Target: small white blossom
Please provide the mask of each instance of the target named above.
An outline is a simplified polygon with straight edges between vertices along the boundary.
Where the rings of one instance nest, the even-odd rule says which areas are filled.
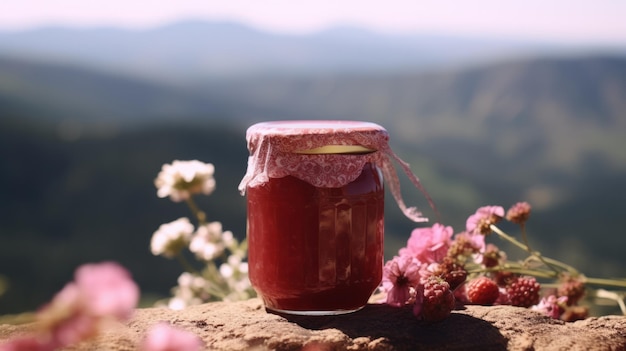
[[[201,276],[187,272],[183,272],[178,279],[178,285],[173,290],[173,297],[169,300],[167,305],[171,309],[182,309],[188,306],[201,304],[211,296],[206,291],[208,282]]]
[[[220,265],[219,270],[220,274],[224,279],[228,287],[229,294],[222,299],[228,301],[244,300],[250,298],[253,294],[252,288],[248,276],[248,262],[242,262],[241,256],[236,255],[230,255],[227,260],[227,262]]]
[[[222,264],[219,269],[220,273],[224,278],[228,279],[232,277],[234,273],[234,271],[233,267],[228,264]]]
[[[231,231],[227,231],[222,234],[222,241],[224,244],[229,250],[233,250],[237,248],[239,244],[238,243],[238,242],[234,237],[233,233]]]
[[[176,256],[183,248],[187,246],[191,238],[194,228],[188,218],[180,218],[175,221],[161,225],[158,230],[154,232],[151,241],[151,250],[154,255],[162,255],[170,258]]]
[[[194,279],[194,275],[191,273],[187,272],[183,272],[179,277],[177,281],[178,281],[178,285],[181,287],[190,287],[193,283]]]
[[[167,306],[171,309],[174,310],[181,310],[187,307],[187,303],[184,300],[184,299],[178,297],[174,297],[170,299]]]
[[[164,164],[154,183],[157,188],[157,194],[161,199],[169,196],[172,201],[177,202],[187,200],[191,195],[201,193],[207,195],[211,194],[215,190],[214,167],[212,163],[204,163],[198,160],[184,161],[176,160],[169,164]]]
[[[188,249],[195,254],[200,260],[210,261],[222,255],[226,247],[224,241],[222,240],[224,236],[228,237],[233,235],[231,231],[222,232],[222,224],[219,222],[212,222],[198,228],[192,239]]]

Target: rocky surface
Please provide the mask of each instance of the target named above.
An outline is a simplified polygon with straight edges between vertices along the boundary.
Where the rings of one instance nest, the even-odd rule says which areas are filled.
[[[622,350],[626,350],[626,316],[608,316],[567,323],[548,318],[527,309],[505,306],[468,306],[464,309],[455,311],[447,320],[437,323],[429,323],[418,321],[413,317],[410,308],[394,308],[389,306],[372,304],[357,312],[348,315],[315,317],[293,316],[281,316],[267,313],[258,299],[234,303],[213,303],[191,307],[181,311],[174,311],[162,308],[138,309],[130,321],[112,328],[96,339],[74,346],[68,350],[134,350],[149,327],[163,320],[201,336],[209,350],[364,350]],[[34,325],[1,325],[0,330],[0,341],[30,332]]]

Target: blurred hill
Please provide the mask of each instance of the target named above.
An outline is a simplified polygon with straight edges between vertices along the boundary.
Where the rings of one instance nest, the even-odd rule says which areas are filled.
[[[296,74],[309,76],[326,73],[402,72],[410,70],[463,65],[473,62],[495,61],[503,58],[534,55],[604,49],[588,45],[581,47],[550,42],[540,42],[497,38],[479,38],[436,34],[392,35],[381,34],[357,27],[337,27],[306,35],[288,35],[265,32],[237,23],[222,22],[184,21],[165,26],[143,30],[132,30],[104,27],[81,29],[61,27],[50,27],[14,32],[0,32],[0,51],[5,56],[37,58],[107,70],[145,78],[173,81],[201,80],[206,78],[260,75],[289,75]]]
[[[9,279],[9,290],[0,299],[0,314],[36,308],[63,285],[80,262],[115,259],[130,269],[146,294],[166,295],[181,270],[176,263],[149,254],[150,237],[160,224],[188,215],[184,205],[157,198],[153,182],[162,164],[178,159],[197,159],[216,164],[217,192],[200,201],[212,220],[218,220],[240,237],[245,236],[245,201],[235,189],[246,168],[245,128],[252,123],[272,119],[356,119],[378,122],[389,130],[395,152],[412,165],[439,207],[443,222],[461,231],[467,218],[479,205],[498,204],[506,207],[519,200],[528,200],[536,207],[528,227],[535,247],[545,253],[575,264],[591,275],[624,275],[626,237],[619,217],[626,209],[626,58],[620,56],[594,55],[577,57],[521,59],[454,70],[357,73],[339,73],[305,76],[301,75],[218,77],[172,82],[143,79],[120,72],[113,74],[67,63],[10,57],[0,58],[0,273]],[[414,225],[404,218],[391,199],[386,214],[386,255],[392,256],[407,239]],[[435,221],[420,194],[405,183],[403,187],[406,202],[419,205]]]

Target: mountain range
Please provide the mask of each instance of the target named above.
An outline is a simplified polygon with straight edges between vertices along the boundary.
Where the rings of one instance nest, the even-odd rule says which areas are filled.
[[[80,29],[61,27],[49,27],[13,32],[0,32],[0,51],[3,56],[34,57],[48,61],[77,64],[148,78],[179,81],[223,77],[258,75],[313,75],[329,73],[404,72],[408,70],[440,68],[482,62],[491,62],[505,58],[598,50],[626,51],[625,47],[602,48],[591,45],[579,46],[560,43],[510,39],[494,37],[490,38],[429,34],[399,35],[383,34],[356,27],[336,27],[307,35],[290,35],[265,32],[233,22],[184,21],[146,30],[134,30],[106,27]]]

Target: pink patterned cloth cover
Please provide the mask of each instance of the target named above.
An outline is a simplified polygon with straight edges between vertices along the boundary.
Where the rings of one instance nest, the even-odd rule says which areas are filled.
[[[424,194],[432,208],[435,209],[434,204],[416,176],[412,173],[408,164],[400,159],[388,146],[389,134],[382,126],[373,123],[354,121],[277,121],[259,123],[248,128],[246,138],[250,153],[247,171],[239,186],[239,190],[243,196],[248,187],[256,187],[268,182],[270,178],[279,178],[291,175],[318,187],[342,187],[356,179],[360,174],[365,164],[369,162],[380,168],[394,198],[405,215],[415,222],[427,221],[415,207],[407,207],[402,199],[399,180],[391,159],[396,160],[414,185]],[[375,151],[369,153],[347,154],[304,154],[300,152],[330,145],[358,145]]]

